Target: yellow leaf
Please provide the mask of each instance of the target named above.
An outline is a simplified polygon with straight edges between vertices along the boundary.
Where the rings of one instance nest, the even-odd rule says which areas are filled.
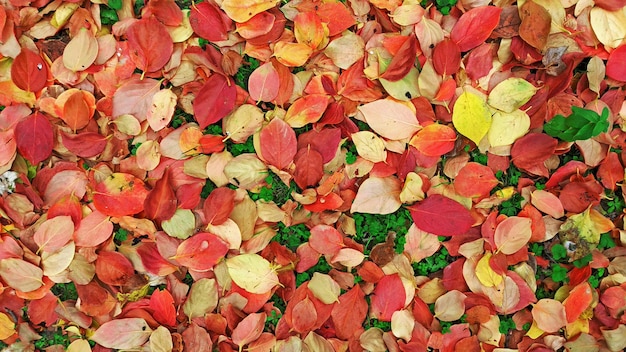
[[[218,301],[218,287],[215,279],[202,278],[192,284],[188,297],[183,305],[183,312],[190,320],[197,317],[201,317],[208,313],[212,312],[217,307]]]
[[[421,177],[417,174],[413,172],[409,172],[406,176],[404,185],[400,194],[400,201],[403,203],[411,203],[425,199],[425,194],[422,188],[424,183]]]
[[[152,100],[152,104],[147,115],[147,119],[150,126],[154,131],[158,131],[166,127],[170,122],[173,116],[177,101],[177,96],[169,89],[163,89],[154,94]]]
[[[336,66],[345,70],[349,68],[350,66],[363,57],[365,44],[361,37],[350,31],[346,31],[339,37],[331,41],[325,49],[324,54],[330,58]]]
[[[404,339],[406,341],[410,341],[415,324],[415,319],[410,311],[406,309],[402,309],[404,310],[395,311],[392,316],[391,321],[391,329],[393,334],[398,338]]]
[[[88,68],[93,64],[97,57],[98,53],[98,42],[92,32],[84,28],[82,28],[74,38],[72,38],[63,51],[63,63],[66,68],[74,72],[86,70]]]
[[[281,2],[278,0],[224,0],[221,5],[221,7],[232,20],[239,23],[245,22],[257,14],[274,7]]]
[[[384,178],[372,177],[365,180],[360,186],[351,207],[351,213],[358,212],[373,214],[389,214],[395,212],[402,206],[399,197],[401,190],[401,186],[400,181],[396,178],[392,176]]]
[[[226,260],[229,275],[236,284],[248,292],[256,294],[264,294],[268,292],[274,287],[279,284],[277,273],[271,266],[269,261],[257,254],[241,254]]]
[[[11,336],[16,332],[15,328],[15,324],[11,319],[9,316],[4,313],[0,312],[0,340],[6,339],[7,338]]]
[[[468,92],[464,92],[459,97],[455,103],[452,118],[453,124],[457,131],[478,145],[489,130],[492,122],[492,117],[488,107],[483,99],[474,93]]]
[[[420,126],[414,111],[405,104],[396,101],[392,99],[380,99],[360,106],[359,110],[364,116],[366,121],[373,131],[385,138],[393,140],[399,140],[410,137],[418,131]]]
[[[290,67],[294,67],[303,66],[309,58],[313,52],[311,48],[305,44],[299,43],[291,43],[283,41],[275,43],[274,50],[274,55],[280,63],[286,66]]]
[[[491,267],[489,263],[492,253],[486,253],[478,262],[476,268],[476,275],[479,280],[484,286],[491,287],[495,287],[500,285],[504,279],[502,275],[497,274]]]
[[[489,143],[492,147],[512,145],[517,139],[525,135],[529,131],[530,123],[530,119],[526,112],[518,109],[510,113],[501,112],[499,111],[493,114],[492,123],[487,136]]]
[[[79,340],[74,340],[67,348],[66,352],[90,352],[92,351],[88,341],[81,339],[77,339]]]
[[[618,47],[626,36],[626,14],[622,11],[609,11],[594,5],[590,12],[590,23],[594,33],[600,42],[606,46],[614,49]]]
[[[180,239],[186,239],[190,237],[193,233],[195,228],[195,220],[194,215],[192,211],[188,209],[177,209],[174,215],[169,220],[163,221],[161,225],[163,229],[169,236]]]
[[[356,147],[358,154],[365,159],[374,163],[378,162],[382,162],[386,160],[387,154],[383,140],[373,133],[369,131],[361,131],[351,135],[353,141]]]
[[[179,26],[175,27],[166,26],[167,29],[174,43],[181,43],[185,41],[191,37],[194,33],[189,20],[189,14],[190,10],[186,9],[182,11],[183,13],[183,21]]]
[[[247,139],[261,128],[264,120],[264,114],[262,110],[256,106],[251,104],[244,104],[239,107],[231,114],[227,116],[223,119],[223,129],[229,138],[236,143],[244,143]]]
[[[523,79],[513,77],[503,81],[494,87],[490,93],[487,101],[490,106],[508,113],[511,113],[518,109],[532,98],[538,89],[530,83]]]
[[[331,304],[339,301],[338,298],[341,293],[341,289],[338,283],[334,280],[328,275],[315,272],[311,280],[308,287],[316,298],[326,304]]]

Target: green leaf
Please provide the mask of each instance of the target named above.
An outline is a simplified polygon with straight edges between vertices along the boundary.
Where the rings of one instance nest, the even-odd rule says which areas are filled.
[[[596,136],[608,130],[609,124],[608,120],[609,112],[606,107],[603,111],[601,116],[594,111],[572,106],[572,114],[567,117],[560,115],[556,116],[544,125],[544,131],[549,135],[565,141],[572,142],[579,140],[585,140]]]
[[[567,257],[567,251],[565,247],[561,244],[559,243],[560,244],[555,244],[551,249],[552,255],[555,260],[558,261]]]
[[[122,7],[122,0],[109,0],[108,2],[108,6],[113,9],[116,10],[120,10]]]

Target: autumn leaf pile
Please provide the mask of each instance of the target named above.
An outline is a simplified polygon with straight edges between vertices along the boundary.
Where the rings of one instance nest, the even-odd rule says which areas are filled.
[[[626,348],[626,263],[623,186],[625,157],[626,4],[624,0],[553,0],[428,2],[389,0],[223,0],[194,3],[170,0],[4,0],[0,9],[0,186],[0,340],[8,351],[180,351],[620,351]]]

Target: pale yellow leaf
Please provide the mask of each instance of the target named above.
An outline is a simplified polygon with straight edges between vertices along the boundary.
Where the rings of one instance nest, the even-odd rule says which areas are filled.
[[[526,246],[531,237],[532,233],[531,224],[532,224],[531,219],[523,217],[511,216],[499,223],[496,228],[494,236],[494,241],[499,251],[507,255],[513,254],[525,246]]]
[[[234,158],[227,163],[224,168],[224,174],[229,180],[229,182],[245,190],[251,189],[264,181],[267,176],[267,166],[255,154],[245,153]]]
[[[413,172],[409,172],[406,177],[402,190],[400,194],[400,201],[403,203],[411,203],[425,199],[425,194],[422,188],[424,183],[422,178],[417,174]]]
[[[558,331],[567,324],[567,321],[565,309],[561,302],[553,299],[544,298],[538,301],[533,307],[531,312],[534,320],[536,323],[538,328],[549,333],[553,333]]]
[[[124,114],[117,117],[110,122],[117,127],[118,131],[131,136],[138,136],[141,132],[141,126],[139,120],[132,115],[128,114]]]
[[[67,348],[66,352],[92,352],[91,347],[89,344],[88,340],[80,339],[76,340],[74,340]]]
[[[173,345],[172,336],[170,332],[167,328],[163,326],[159,326],[156,330],[153,331],[149,339],[149,344],[151,352],[171,352],[173,349]]]
[[[419,74],[418,80],[419,94],[432,101],[437,95],[440,89],[443,78],[441,74],[437,73],[431,60],[427,60]]]
[[[606,46],[614,49],[621,45],[626,35],[626,14],[622,11],[609,11],[594,5],[590,12],[590,23],[594,33],[600,42]]]
[[[229,249],[238,249],[241,245],[242,241],[242,237],[241,232],[237,224],[233,220],[229,218],[224,222],[218,225],[209,224],[206,229],[207,231],[216,235],[229,244]]]
[[[394,336],[409,342],[411,339],[413,330],[415,326],[415,319],[410,311],[406,309],[402,309],[394,312],[391,318],[391,330]]]
[[[338,302],[338,298],[341,293],[341,289],[338,283],[334,280],[328,275],[316,272],[315,272],[309,283],[308,287],[315,297],[321,301],[326,304],[331,304],[335,302]]]
[[[236,143],[244,143],[247,139],[261,128],[264,120],[264,114],[262,110],[256,106],[251,104],[243,104],[232,113],[224,118],[222,124],[222,128],[226,136]]]
[[[623,351],[626,347],[626,325],[620,324],[617,329],[605,330],[601,330],[603,336],[610,351],[615,352],[619,351]]]
[[[365,44],[361,36],[356,35],[353,31],[345,31],[341,36],[331,41],[324,50],[324,54],[330,58],[337,67],[345,70],[349,68],[357,61],[363,57]]]
[[[406,242],[404,248],[404,252],[410,256],[411,262],[418,262],[426,258],[431,256],[439,250],[441,243],[436,235],[421,230],[413,223],[409,228],[406,235],[405,234]]]
[[[162,89],[154,94],[150,108],[147,115],[147,119],[150,126],[154,131],[159,131],[167,126],[170,122],[173,116],[177,101],[177,96],[169,89]]]
[[[78,32],[75,37],[71,39],[64,49],[63,54],[63,65],[69,70],[76,72],[85,70],[93,64],[98,55],[98,42],[94,35],[91,31],[84,28],[81,28]]]
[[[44,275],[48,276],[52,276],[59,275],[63,271],[68,268],[73,260],[75,252],[76,247],[73,241],[70,241],[69,243],[62,247],[52,252],[43,251],[41,254],[43,270]]]
[[[509,113],[498,111],[493,115],[492,123],[490,127],[487,135],[489,143],[492,147],[507,146],[512,145],[517,139],[522,137],[529,131],[530,123],[530,119],[526,112],[519,109]]]
[[[452,119],[454,126],[458,132],[466,137],[478,145],[489,130],[492,122],[492,117],[488,107],[483,99],[479,96],[470,92],[464,92],[459,96],[454,105]]]
[[[146,342],[153,331],[143,318],[124,318],[111,320],[101,325],[90,338],[92,340],[104,347],[108,348],[125,350],[130,349],[136,349]]]
[[[488,97],[487,103],[494,108],[510,113],[518,109],[532,98],[538,89],[526,80],[520,78],[512,77],[501,82],[493,88]]]
[[[351,136],[354,143],[356,147],[358,154],[365,159],[374,163],[378,162],[382,162],[386,160],[387,154],[383,140],[375,134],[369,131],[362,131],[351,134]]]
[[[341,248],[335,256],[331,259],[330,263],[338,263],[348,268],[356,267],[358,265],[362,263],[365,258],[365,256],[362,252],[352,248],[347,247],[345,248]]]
[[[169,236],[181,239],[186,239],[190,237],[194,232],[195,228],[195,217],[192,211],[188,209],[181,209],[179,208],[169,220],[162,221],[161,226],[163,229]]]
[[[182,308],[184,313],[190,320],[197,317],[201,317],[208,313],[213,312],[217,306],[218,298],[217,284],[215,279],[202,278],[192,284],[189,294]]]
[[[377,178],[379,177],[370,177],[363,182],[360,186],[351,207],[351,213],[357,212],[373,214],[389,214],[394,212],[402,206],[399,196],[401,189],[401,183],[397,178],[393,177]]]
[[[596,56],[592,56],[589,61],[587,68],[587,76],[589,83],[589,89],[594,92],[600,94],[600,86],[604,79],[606,75],[606,68],[603,60]]]
[[[370,102],[359,107],[359,111],[364,115],[366,121],[373,131],[385,138],[393,140],[397,140],[409,138],[419,130],[420,126],[414,111],[409,108],[406,104],[387,98]]]
[[[238,286],[251,293],[260,294],[264,294],[268,292],[274,287],[279,284],[277,273],[271,266],[269,261],[257,254],[241,254],[227,259],[226,262],[228,272],[232,279]]]
[[[436,299],[435,304],[435,317],[442,321],[454,321],[460,319],[465,312],[465,305],[464,301],[467,296],[457,290],[453,290],[447,292],[441,296]]]
[[[190,10],[188,9],[183,9],[183,20],[179,26],[175,27],[165,26],[171,38],[174,43],[180,43],[184,42],[192,36],[194,32],[189,20],[189,16]]]
[[[136,158],[137,166],[141,169],[147,171],[151,171],[155,169],[159,164],[161,159],[160,147],[159,143],[155,140],[150,139],[144,142],[137,148],[136,153]]]

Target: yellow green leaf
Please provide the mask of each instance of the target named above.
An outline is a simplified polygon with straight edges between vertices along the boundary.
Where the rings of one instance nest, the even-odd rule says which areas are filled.
[[[269,261],[257,254],[243,254],[227,259],[226,262],[229,274],[234,282],[239,286],[250,293],[259,294],[264,294],[268,292],[279,283],[278,277],[276,272],[271,266]]]
[[[494,147],[511,145],[519,138],[525,135],[529,131],[530,123],[530,119],[526,112],[518,109],[510,113],[498,111],[492,116],[492,123],[487,136],[490,145]]]
[[[479,280],[484,286],[491,287],[495,287],[500,285],[503,281],[503,276],[495,272],[491,267],[489,263],[492,253],[485,253],[482,258],[478,262],[476,268],[476,275]]]
[[[494,87],[489,95],[487,102],[490,106],[508,113],[511,113],[518,109],[532,98],[537,90],[537,88],[525,80],[520,78],[508,78]]]
[[[483,99],[479,96],[470,92],[464,92],[459,97],[455,103],[452,118],[453,124],[457,131],[478,145],[482,139],[488,132],[492,122],[492,117],[488,107]]]

